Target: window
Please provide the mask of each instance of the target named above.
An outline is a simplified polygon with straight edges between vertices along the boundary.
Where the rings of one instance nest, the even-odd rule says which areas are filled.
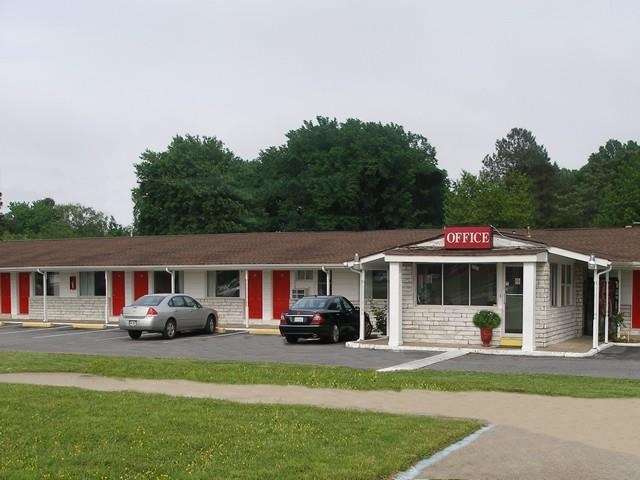
[[[469,281],[468,264],[444,264],[443,273],[443,282],[444,286],[443,293],[443,303],[446,305],[469,305]]]
[[[327,273],[321,270],[318,270],[317,281],[317,294],[321,296],[329,295],[329,292],[327,290]]]
[[[552,307],[558,306],[558,265],[551,262],[550,267],[550,299]]]
[[[441,305],[442,301],[442,264],[417,264],[417,303],[425,305]]]
[[[79,281],[80,279],[80,290],[79,292],[80,296],[106,296],[106,290],[105,271],[96,271],[94,272],[80,272]]]
[[[165,271],[154,271],[154,293],[172,293],[171,288],[171,274]],[[183,281],[182,272],[178,271],[174,271],[174,293],[182,293],[183,289]]]
[[[180,296],[176,296],[171,299],[167,304],[171,307],[183,307],[187,306],[185,304],[184,297]]]
[[[291,296],[293,300],[298,300],[304,298],[306,295],[306,289],[292,289],[291,292]]]
[[[497,272],[495,264],[470,264],[470,271],[471,305],[488,306],[492,306],[497,304]]]
[[[60,296],[60,283],[59,274],[56,272],[47,272],[47,288],[46,292],[47,296]],[[43,296],[43,277],[45,276],[35,273],[35,296]]]
[[[387,270],[373,270],[372,273],[372,299],[387,299]]]
[[[296,280],[301,281],[312,281],[314,277],[314,271],[312,270],[297,270],[296,273]]]
[[[193,308],[197,306],[197,304],[194,299],[190,298],[192,297],[185,296],[181,298],[183,298],[185,306],[191,308]]]
[[[417,305],[466,305],[493,306],[497,304],[497,264],[417,264]]]
[[[216,271],[215,288],[215,297],[240,297],[240,278],[239,271],[234,271],[230,270],[228,271]]]
[[[573,305],[572,294],[572,265],[561,265],[561,305],[564,306]]]
[[[292,309],[307,310],[314,310],[328,308],[328,309],[337,310],[337,303],[335,299],[328,299],[312,297],[310,297],[303,299],[299,300],[293,305]],[[331,304],[335,304],[335,308],[331,308]]]
[[[343,307],[345,312],[350,313],[354,312],[355,308],[351,302],[347,299],[343,297],[340,297]]]
[[[157,306],[167,297],[163,295],[147,295],[142,297],[141,297],[132,304],[135,306]]]

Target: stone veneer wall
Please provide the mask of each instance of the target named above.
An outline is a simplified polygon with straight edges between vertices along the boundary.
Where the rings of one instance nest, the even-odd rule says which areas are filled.
[[[536,313],[535,317],[536,327],[536,347],[541,348],[573,338],[581,336],[583,331],[583,298],[584,278],[586,271],[585,267],[575,262],[573,271],[574,305],[561,307],[552,307],[550,295],[550,263],[538,263],[536,271]]]
[[[218,325],[239,324],[244,324],[245,320],[245,298],[229,297],[209,297],[196,299],[203,305],[215,309],[218,314]]]
[[[414,272],[412,264],[404,263],[401,268],[402,296],[402,339],[404,343],[417,341],[422,342],[446,344],[471,345],[481,345],[479,330],[473,325],[472,318],[477,311],[487,309],[495,311],[501,315],[499,307],[436,305],[416,305],[415,301]],[[498,345],[500,341],[500,326],[493,333],[492,345]]]
[[[47,296],[47,321],[52,322],[104,322],[105,314],[105,297],[67,297]],[[29,318],[36,319],[44,319],[43,296],[34,296],[29,298]],[[112,302],[109,298],[109,306]]]

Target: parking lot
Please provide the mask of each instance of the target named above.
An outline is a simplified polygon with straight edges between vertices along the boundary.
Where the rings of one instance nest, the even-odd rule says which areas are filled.
[[[435,355],[439,352],[397,352],[346,348],[343,343],[331,344],[309,341],[293,345],[285,344],[280,336],[268,335],[255,335],[239,332],[210,335],[195,334],[182,334],[172,340],[164,340],[159,334],[145,334],[140,340],[132,341],[126,332],[113,328],[105,330],[80,330],[65,326],[49,328],[23,328],[12,325],[0,326],[0,351],[23,351],[177,358],[193,358],[217,361],[272,362],[283,363],[329,365],[368,369],[380,369]],[[616,347],[608,348],[594,358],[544,358],[471,354],[429,365],[428,369],[508,373],[544,373],[597,376],[640,379],[640,347]]]
[[[309,341],[293,345],[286,344],[280,336],[270,335],[252,335],[245,333],[228,333],[211,335],[195,334],[181,334],[172,340],[165,340],[158,334],[145,334],[137,341],[131,340],[126,332],[118,329],[96,330],[77,330],[67,326],[47,328],[23,328],[11,325],[0,326],[0,351],[23,351],[94,354],[108,355],[183,358],[194,358],[223,361],[267,362],[330,365],[378,369],[430,356],[429,352],[404,353],[371,351],[346,348],[343,343],[331,344]]]

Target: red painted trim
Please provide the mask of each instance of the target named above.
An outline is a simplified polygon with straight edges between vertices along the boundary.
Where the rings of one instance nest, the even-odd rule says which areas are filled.
[[[121,314],[125,304],[125,273],[122,271],[113,271],[112,274],[112,315],[116,316]]]
[[[19,272],[19,314],[25,315],[29,314],[30,283],[30,274],[26,272]]]
[[[273,281],[272,285],[273,293],[273,319],[279,319],[283,313],[289,309],[290,295],[290,272],[287,270],[274,270],[272,275]]]
[[[480,227],[466,226],[464,227],[445,227],[443,232],[444,238],[444,245],[445,249],[491,249],[493,246],[493,233],[491,227]]]
[[[263,275],[262,271],[256,270],[248,271],[248,311],[249,319],[262,319],[263,307]]]
[[[0,313],[5,314],[11,314],[11,288],[10,273],[0,273]]]
[[[640,270],[633,270],[633,281],[632,304],[632,328],[640,328]]]
[[[148,294],[148,289],[149,285],[148,272],[146,271],[137,271],[133,273],[134,277],[134,301],[141,297]]]

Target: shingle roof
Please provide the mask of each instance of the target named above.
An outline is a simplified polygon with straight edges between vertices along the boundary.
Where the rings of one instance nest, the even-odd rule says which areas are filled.
[[[16,241],[0,241],[0,268],[10,268],[118,266],[255,265],[261,264],[306,265],[340,264],[353,258],[356,252],[362,257],[387,250],[422,242],[439,236],[442,229],[418,229],[414,230],[388,230],[349,232],[273,232],[197,235],[154,236]],[[592,254],[616,262],[640,262],[640,227],[628,228],[531,230],[529,237],[526,230],[501,229],[502,233],[508,236],[539,243],[544,247],[557,247],[585,254]],[[471,251],[468,255],[481,255],[480,251]]]
[[[526,230],[512,230],[504,229],[500,230],[506,235],[513,236],[526,240],[540,242],[546,245],[588,255],[593,254],[599,257],[615,262],[640,262],[640,226],[624,228],[592,228],[570,229],[547,229],[531,230],[529,238]]]
[[[315,232],[275,232],[193,235],[153,236],[14,241],[0,242],[0,268],[15,268],[64,266],[171,266],[190,265],[313,264],[340,264],[353,258],[355,253],[364,256],[398,246],[419,242],[438,235],[441,229],[416,229],[410,230]]]
[[[505,255],[532,255],[546,251],[546,247],[539,247],[517,248],[494,248],[489,250],[471,249],[448,250],[441,248],[411,247],[404,247],[396,248],[386,252],[388,255],[409,256],[482,256]]]

